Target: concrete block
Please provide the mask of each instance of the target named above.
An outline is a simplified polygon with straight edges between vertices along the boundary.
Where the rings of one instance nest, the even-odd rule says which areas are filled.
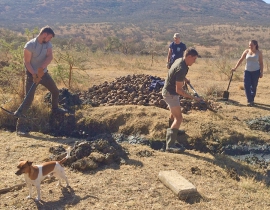
[[[160,171],[158,176],[161,182],[175,193],[179,198],[179,199],[184,200],[188,199],[192,197],[197,197],[198,195],[197,188],[190,182],[182,176],[175,170],[172,170],[168,171]]]

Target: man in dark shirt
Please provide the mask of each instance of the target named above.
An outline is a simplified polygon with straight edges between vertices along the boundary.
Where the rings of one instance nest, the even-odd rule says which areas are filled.
[[[172,65],[168,72],[168,75],[165,81],[164,86],[162,90],[162,94],[164,99],[168,105],[172,116],[173,116],[174,120],[170,128],[167,129],[166,140],[166,151],[169,152],[179,153],[184,151],[186,149],[182,146],[177,148],[175,144],[179,128],[183,118],[182,115],[179,98],[179,95],[184,96],[182,97],[193,99],[197,101],[201,101],[203,99],[191,95],[186,92],[183,88],[184,82],[189,83],[189,81],[186,77],[189,68],[196,60],[198,56],[198,52],[194,49],[190,48],[184,52],[184,57],[176,60]]]
[[[172,64],[173,64],[176,59],[184,57],[183,56],[183,54],[186,49],[186,45],[185,44],[181,42],[180,38],[180,34],[179,33],[175,33],[173,37],[174,38],[174,42],[171,43],[169,47],[167,59],[167,67],[169,70]]]

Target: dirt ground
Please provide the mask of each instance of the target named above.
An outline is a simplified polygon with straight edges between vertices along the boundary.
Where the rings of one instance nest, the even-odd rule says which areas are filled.
[[[85,173],[73,171],[68,168],[65,168],[70,184],[71,188],[60,187],[56,187],[57,180],[45,180],[41,187],[42,201],[37,202],[32,199],[25,199],[28,194],[28,189],[24,187],[12,190],[6,193],[0,194],[1,200],[0,209],[97,209],[266,209],[270,208],[270,203],[267,197],[269,190],[264,184],[253,177],[257,172],[262,174],[261,170],[254,168],[249,168],[241,164],[221,155],[214,156],[210,154],[201,153],[194,151],[187,151],[183,154],[172,154],[153,150],[146,146],[123,143],[122,146],[129,151],[129,158],[125,164],[121,165],[113,164],[91,171]],[[16,164],[20,158],[33,160],[37,164],[42,162],[50,156],[49,149],[51,146],[64,145],[67,149],[67,145],[73,145],[76,139],[55,138],[38,133],[32,133],[29,138],[16,137],[15,133],[1,132],[1,189],[11,187],[24,182],[23,176],[17,176],[14,174],[16,170]],[[191,199],[186,201],[182,201],[160,182],[158,178],[159,172],[164,170],[176,170],[183,176],[196,186],[199,193],[197,198]],[[237,181],[230,171],[230,167],[246,173],[247,174],[240,176],[240,181]],[[143,154],[148,154],[145,158]],[[194,168],[198,170],[192,172]],[[34,197],[36,192],[34,189]]]
[[[172,154],[154,150],[147,146],[139,145],[121,144],[129,153],[129,158],[124,165],[113,164],[104,166],[91,171],[83,172],[74,171],[67,167],[65,169],[71,188],[56,187],[57,180],[45,180],[41,187],[42,201],[37,202],[32,199],[26,199],[29,190],[25,187],[15,188],[3,193],[2,190],[24,183],[24,176],[15,176],[16,166],[20,159],[27,159],[32,161],[36,164],[42,163],[51,156],[48,148],[63,145],[66,149],[80,139],[54,137],[38,133],[31,132],[29,137],[19,137],[13,132],[1,131],[0,140],[0,200],[0,209],[45,209],[128,209],[270,209],[269,192],[269,169],[262,169],[256,166],[249,166],[220,154],[203,153],[198,151],[188,150],[183,154]],[[257,139],[270,143],[269,133],[251,130],[246,125],[245,120],[269,115],[270,106],[268,97],[270,93],[269,83],[270,75],[265,73],[265,77],[259,83],[255,107],[247,107],[244,91],[239,89],[242,84],[241,80],[232,82],[230,90],[230,101],[226,103],[219,101],[221,107],[216,114],[209,111],[193,111],[184,115],[182,128],[186,130],[185,138],[206,140],[207,134],[220,141],[228,139],[232,141],[241,141]],[[133,106],[118,106],[116,107],[95,107],[80,111],[83,116],[95,117],[104,122],[121,117],[122,121],[118,126],[119,133],[128,129],[145,129],[147,136],[153,139],[157,136],[165,136],[165,129],[167,124],[168,110],[153,107]],[[159,181],[158,176],[159,172],[165,170],[176,170],[197,187],[198,197],[184,201],[178,199],[176,195]],[[209,75],[199,76],[198,72],[191,77],[192,81],[198,80],[195,87],[197,91],[201,90],[209,84]],[[219,81],[221,87],[226,87],[227,81]],[[165,73],[157,72],[157,76],[165,76]]]

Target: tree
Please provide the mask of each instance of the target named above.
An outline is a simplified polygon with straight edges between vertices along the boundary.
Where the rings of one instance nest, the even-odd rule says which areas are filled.
[[[5,56],[5,58],[8,63],[3,69],[2,74],[4,75],[3,78],[5,80],[5,84],[8,84],[14,92],[15,91],[22,98],[24,97],[24,93],[25,75],[24,65],[23,54],[23,47],[24,45],[22,44],[17,47],[15,43],[9,43],[4,40],[0,40],[0,48],[2,52]],[[20,80],[23,87],[19,88],[18,89],[18,80]]]
[[[57,64],[56,71],[57,76],[59,76],[64,84],[70,89],[72,88],[73,74],[75,69],[80,70],[84,70],[83,62],[87,60],[81,55],[87,50],[86,46],[83,45],[79,43],[74,42],[71,38],[66,46],[62,46],[64,50],[58,50],[56,51],[54,59]],[[68,84],[66,84],[66,76],[68,79]],[[65,70],[68,69],[67,71]]]

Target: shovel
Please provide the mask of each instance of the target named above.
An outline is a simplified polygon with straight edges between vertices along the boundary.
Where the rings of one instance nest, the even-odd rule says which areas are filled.
[[[34,91],[36,86],[38,85],[41,80],[43,75],[44,75],[43,69],[39,67],[38,72],[36,76],[38,77],[35,78],[33,83],[25,97],[23,101],[19,107],[15,112],[10,111],[2,107],[0,107],[1,109],[7,113],[19,118],[19,117],[26,118],[27,118],[26,116],[22,114],[22,111],[25,105],[25,103],[27,99],[29,96],[30,94],[31,96],[32,91]]]
[[[223,99],[224,101],[228,101],[229,97],[229,92],[228,92],[231,81],[233,76],[233,72],[232,71],[231,75],[228,86],[226,91],[223,92]]]
[[[207,109],[213,112],[217,113],[217,111],[213,109],[209,106],[208,102],[207,102],[203,100],[202,101],[201,99],[200,104],[205,105],[206,105]],[[199,97],[200,97],[193,87],[189,82],[188,84],[194,93],[194,96]]]
[[[27,118],[26,116],[22,114],[22,111],[24,107],[26,100],[34,89],[34,87],[38,84],[33,83],[31,87],[28,92],[23,101],[19,107],[15,112],[10,111],[2,107],[0,107],[2,110],[9,114],[19,118],[19,117],[26,118]]]
[[[194,96],[200,98],[200,97],[193,87],[189,82],[188,84],[194,93]],[[200,104],[206,104],[206,102],[202,100],[201,99]]]
[[[199,97],[200,97],[193,87],[190,83],[187,83],[190,87],[194,93],[194,96]]]

